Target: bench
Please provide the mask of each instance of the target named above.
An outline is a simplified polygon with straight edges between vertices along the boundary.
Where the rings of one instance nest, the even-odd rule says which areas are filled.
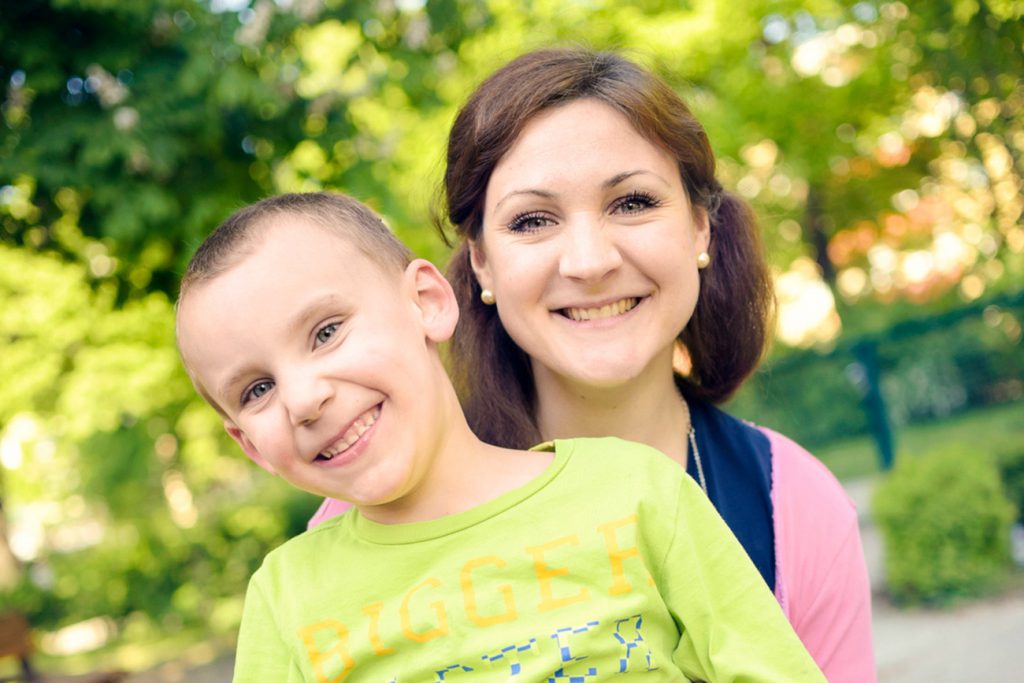
[[[37,683],[115,683],[123,680],[128,674],[118,671],[89,673],[77,675],[42,675],[32,667],[31,658],[34,648],[30,626],[26,618],[18,613],[0,614],[0,660],[9,657],[18,658],[21,673],[16,675],[0,676],[0,683],[14,682]]]

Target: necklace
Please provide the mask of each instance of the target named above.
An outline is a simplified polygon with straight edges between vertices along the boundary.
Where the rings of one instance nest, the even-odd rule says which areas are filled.
[[[685,397],[681,397],[688,427],[688,439],[697,471],[699,483],[706,496],[708,494],[708,490],[704,473],[700,454],[695,437],[695,430],[693,426],[692,418],[688,402]]]
[[[704,473],[701,459],[695,436],[695,431],[691,423],[688,435],[689,441],[697,470],[700,485],[706,495],[708,494],[708,490]]]

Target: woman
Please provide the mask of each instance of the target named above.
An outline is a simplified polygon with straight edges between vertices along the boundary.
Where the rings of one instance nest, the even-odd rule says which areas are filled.
[[[532,52],[511,62],[478,87],[457,117],[449,138],[445,184],[448,218],[460,239],[448,271],[463,313],[449,355],[471,425],[483,440],[517,449],[559,437],[612,435],[653,445],[680,463],[701,484],[776,595],[793,626],[830,681],[875,681],[870,625],[870,592],[854,507],[830,473],[808,453],[781,435],[739,421],[713,407],[733,394],[761,360],[770,330],[773,294],[752,211],[715,181],[715,159],[703,129],[675,93],[651,73],[616,54],[557,49]]]

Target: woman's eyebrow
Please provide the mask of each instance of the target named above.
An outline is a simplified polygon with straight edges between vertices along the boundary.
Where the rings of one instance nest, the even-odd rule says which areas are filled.
[[[606,189],[611,188],[637,175],[643,175],[650,176],[666,185],[670,184],[658,174],[652,171],[644,169],[634,169],[636,170],[627,171],[617,174],[605,181],[602,185]]]
[[[495,210],[499,209],[503,203],[516,196],[525,195],[529,195],[547,199],[552,199],[557,195],[552,192],[544,190],[530,188],[532,189],[515,190],[507,194],[495,204]]]
[[[636,169],[616,174],[609,178],[602,183],[602,187],[606,189],[614,187],[631,178],[638,175],[644,175],[652,177],[665,185],[670,185],[670,183],[656,173],[652,171],[644,169]],[[504,196],[495,204],[495,210],[498,210],[505,202],[514,197],[524,195],[528,195],[548,199],[556,198],[557,194],[546,190],[535,188],[530,188],[526,189],[516,190],[510,192]]]

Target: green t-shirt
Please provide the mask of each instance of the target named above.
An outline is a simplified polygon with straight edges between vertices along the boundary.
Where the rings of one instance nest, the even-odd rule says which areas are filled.
[[[235,682],[352,681],[383,683],[550,681],[584,682],[646,674],[645,681],[825,681],[744,550],[683,468],[652,448],[615,439],[581,439],[554,442],[555,458],[537,479],[471,510],[427,522],[396,525],[374,524],[354,510],[296,537],[269,554],[250,582],[236,655]]]

